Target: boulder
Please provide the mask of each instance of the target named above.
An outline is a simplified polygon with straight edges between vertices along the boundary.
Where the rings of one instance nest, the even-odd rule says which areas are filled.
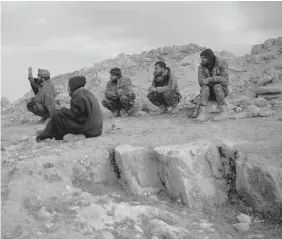
[[[282,68],[282,63],[279,63],[279,64],[274,67],[278,70],[281,70]]]
[[[142,195],[146,192],[149,193],[153,193],[157,189],[162,187],[160,179],[158,175],[158,167],[156,158],[154,156],[154,151],[151,149],[143,147],[133,147],[129,145],[121,145],[115,148],[115,157],[116,163],[121,173],[121,177],[124,185],[128,185],[129,189],[133,194]]]
[[[259,108],[258,108],[254,105],[249,105],[249,107],[248,105],[246,109],[247,113],[247,116],[250,117],[254,117],[258,116],[259,112]]]
[[[266,94],[273,94],[282,93],[282,87],[280,86],[263,86],[259,87],[255,89],[255,93],[259,95]]]
[[[260,109],[258,116],[263,117],[268,117],[272,115],[273,113],[270,109],[266,108],[267,109]]]
[[[6,108],[10,106],[10,103],[7,97],[1,97],[1,108]]]
[[[264,98],[266,100],[271,101],[271,100],[280,98],[282,95],[281,93],[277,93],[275,94],[269,93],[271,94],[264,94],[258,95],[258,98]]]
[[[265,49],[267,49],[273,46],[276,40],[274,39],[269,39],[265,41],[263,45]]]
[[[254,101],[255,106],[259,107],[260,108],[264,107],[268,105],[268,101],[263,98],[256,98]]]
[[[233,225],[235,229],[239,232],[245,233],[249,231],[249,224],[247,223],[238,223]]]
[[[215,204],[223,204],[228,198],[227,194],[232,186],[233,185],[226,183],[225,178],[233,174],[231,169],[229,159],[223,158],[221,155],[222,150],[228,148],[227,146],[220,143],[219,144],[203,141],[182,145],[175,145],[158,147],[154,149],[157,157],[160,163],[159,170],[160,168],[159,175],[169,194],[172,198],[188,205],[193,208],[200,208],[207,207],[211,208]]]
[[[246,96],[241,95],[237,96],[230,100],[230,104],[231,102],[232,104],[237,106],[242,107],[254,104],[254,98],[247,96]]]
[[[250,224],[251,222],[251,217],[245,214],[241,214],[236,217],[236,218],[238,222],[242,223],[246,223]]]
[[[276,166],[272,166],[258,155],[256,155],[249,153],[247,158],[238,159],[236,162],[236,189],[237,193],[245,199],[248,204],[252,206],[255,211],[261,213],[266,216],[270,219],[278,219],[281,217],[282,207],[282,167]]]
[[[271,82],[272,81],[272,77],[268,76],[269,77],[266,77],[259,79],[255,86],[256,87],[264,86],[265,85]]]
[[[282,79],[282,71],[281,70],[278,70],[274,71],[273,75],[275,79],[280,80]]]
[[[262,52],[262,46],[264,45],[259,44],[261,45],[256,45],[252,46],[251,53],[253,55],[254,55],[258,54]]]

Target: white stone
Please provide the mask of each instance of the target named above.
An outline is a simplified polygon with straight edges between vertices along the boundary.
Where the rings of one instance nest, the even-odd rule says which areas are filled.
[[[238,223],[233,225],[236,230],[240,232],[245,233],[249,231],[249,224],[247,223]]]
[[[218,148],[219,142],[218,144],[205,141],[200,141],[182,145],[174,145],[158,147],[154,149],[158,159],[161,163],[159,175],[160,175],[170,196],[176,200],[180,200],[185,203],[194,208],[200,208],[213,206],[216,202],[220,204],[226,202],[227,198],[227,192],[226,183],[222,176],[228,172],[229,163],[220,156]]]
[[[239,221],[238,222],[242,223],[246,223],[250,224],[251,222],[251,217],[245,214],[241,214],[239,215],[235,218]]]
[[[254,104],[258,107],[261,108],[262,107],[266,107],[264,106],[268,105],[268,101],[263,98],[257,98],[254,100]]]
[[[259,112],[259,108],[258,108],[254,105],[248,105],[246,111],[247,109],[247,116],[250,117],[254,117],[258,116]]]
[[[135,194],[143,195],[146,190],[149,193],[154,192],[154,189],[158,189],[161,188],[161,182],[158,176],[158,170],[157,161],[155,157],[154,158],[154,153],[152,149],[147,148],[143,147],[133,147],[129,145],[119,145],[115,150],[116,162],[118,166],[122,176],[124,183],[128,184],[130,191]]]

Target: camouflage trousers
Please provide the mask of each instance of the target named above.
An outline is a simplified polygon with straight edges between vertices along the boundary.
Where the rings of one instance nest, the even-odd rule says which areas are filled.
[[[110,110],[112,112],[121,111],[123,108],[125,111],[129,111],[132,108],[134,104],[135,97],[134,95],[130,96],[125,95],[121,95],[121,96],[113,100],[107,99],[102,100],[102,105],[106,108]]]
[[[225,98],[227,95],[227,90],[219,84],[215,84],[212,86],[202,86],[200,94],[201,102],[200,104],[204,106],[207,106],[209,100],[212,101],[217,101],[217,104],[220,105],[225,105]]]
[[[38,103],[28,102],[26,106],[27,106],[27,109],[35,115],[38,116],[45,118],[46,118],[50,117],[48,112],[46,108],[42,105]]]
[[[151,92],[147,95],[147,98],[155,105],[159,107],[160,106],[164,106],[168,107],[175,106],[179,103],[180,99],[181,98],[179,94],[172,90],[163,93]]]

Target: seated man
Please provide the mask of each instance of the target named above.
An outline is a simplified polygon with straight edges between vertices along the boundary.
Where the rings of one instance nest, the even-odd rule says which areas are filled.
[[[33,78],[32,73],[32,68],[29,68],[29,74],[28,78],[30,82],[33,91],[35,95],[35,97],[31,98],[29,102],[27,104],[27,109],[34,114],[38,116],[41,116],[43,118],[37,123],[43,123],[51,116],[52,112],[52,107],[54,103],[54,100],[56,96],[56,92],[54,86],[50,80],[50,74],[48,70],[40,69],[38,71],[38,78]]]
[[[152,84],[149,89],[149,93],[147,97],[152,103],[160,108],[160,114],[166,113],[168,107],[172,107],[172,113],[174,114],[178,112],[177,104],[180,102],[181,96],[178,86],[178,83],[176,77],[170,72],[170,68],[166,67],[166,63],[161,61],[158,61],[155,65],[154,78]]]
[[[229,116],[226,103],[225,102],[225,98],[228,93],[229,78],[228,69],[228,65],[226,61],[215,56],[211,49],[206,49],[200,54],[202,62],[198,69],[198,82],[201,88],[200,95],[200,101],[199,112],[197,120],[201,122],[205,121],[206,117],[206,107],[208,103],[208,100],[216,100],[220,111],[221,112],[218,116],[213,119],[216,120],[224,120],[229,119]]]
[[[110,80],[107,84],[105,94],[106,99],[103,100],[102,103],[103,106],[111,111],[115,117],[116,117],[120,116],[121,112],[125,114],[131,115],[134,113],[135,105],[134,101],[135,99],[135,94],[132,88],[131,81],[128,77],[123,77],[120,69],[118,68],[114,68],[110,70]]]
[[[50,120],[42,133],[39,134],[36,139],[38,142],[48,138],[54,138],[57,140],[63,139],[64,135],[69,134],[76,134],[74,135],[82,134],[86,137],[96,137],[102,135],[103,125],[103,119],[101,109],[98,101],[94,95],[89,91],[83,88],[86,83],[86,78],[83,76],[77,76],[69,79],[68,87],[68,91],[71,97],[70,109],[65,108],[61,108],[59,105],[55,105],[55,110]]]

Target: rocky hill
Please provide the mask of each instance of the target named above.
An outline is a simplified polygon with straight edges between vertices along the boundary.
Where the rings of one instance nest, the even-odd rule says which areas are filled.
[[[73,76],[80,75],[84,75],[87,79],[87,83],[86,87],[94,93],[100,101],[103,99],[106,82],[109,80],[109,70],[114,67],[120,67],[124,75],[129,76],[132,80],[138,101],[143,109],[148,109],[145,111],[154,111],[155,107],[147,101],[146,96],[148,87],[151,83],[154,63],[159,60],[165,61],[171,68],[174,73],[178,78],[183,99],[179,106],[184,107],[188,105],[191,98],[198,94],[199,90],[197,79],[197,70],[200,60],[199,53],[206,48],[193,44],[189,44],[182,46],[173,46],[160,48],[138,54],[129,55],[122,53],[118,55],[115,59],[108,59],[89,67],[74,72],[56,76],[52,78],[56,88],[59,93],[58,98],[63,104],[68,105],[69,99],[66,89],[68,79]],[[278,98],[281,92],[282,46],[282,38],[266,40],[263,44],[253,46],[250,54],[241,57],[237,57],[228,51],[216,52],[216,55],[227,60],[230,68],[230,82],[232,87],[233,93],[230,97],[241,95],[246,96],[253,99],[259,95],[268,100]],[[18,122],[26,122],[32,119],[32,115],[26,112],[25,107],[25,102],[32,96],[32,92],[28,92],[24,97],[13,103],[9,109],[5,108],[5,113]],[[262,87],[267,84],[267,89],[258,88],[257,93],[254,89],[257,87]],[[21,115],[20,117],[12,117],[13,113]],[[270,93],[277,93],[273,95],[267,95]]]
[[[197,78],[197,68],[200,59],[199,54],[204,48],[193,44],[182,46],[165,47],[134,55],[121,54],[114,59],[109,59],[79,71],[51,78],[59,93],[58,97],[63,104],[67,105],[69,100],[66,89],[68,79],[75,75],[84,75],[87,79],[87,86],[98,98],[102,100],[110,68],[118,66],[132,79],[141,111],[147,111],[137,117],[126,117],[118,118],[113,122],[104,108],[104,133],[100,137],[74,141],[59,141],[49,140],[39,143],[35,141],[36,130],[41,130],[46,126],[33,124],[39,119],[26,110],[25,103],[32,95],[31,91],[22,98],[11,104],[2,99],[1,160],[2,237],[6,239],[19,238],[121,239],[230,239],[280,239],[282,234],[282,170],[282,120],[282,38],[266,40],[264,44],[253,46],[250,54],[238,57],[226,51],[216,52],[218,56],[227,60],[229,64],[232,92],[228,98],[230,120],[219,122],[208,121],[200,125],[186,115],[196,106],[190,100],[199,93]],[[181,103],[182,110],[174,117],[169,114],[158,116],[154,115],[154,108],[146,99],[147,89],[152,79],[153,65],[158,60],[165,60],[179,78],[180,89],[183,96]],[[211,104],[209,119],[217,112]]]

